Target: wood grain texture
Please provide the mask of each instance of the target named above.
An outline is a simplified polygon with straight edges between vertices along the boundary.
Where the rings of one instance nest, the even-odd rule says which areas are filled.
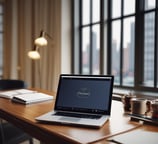
[[[112,107],[111,116],[109,120],[103,127],[99,129],[95,129],[83,127],[79,127],[71,126],[61,125],[46,123],[40,123],[35,120],[35,117],[39,116],[43,114],[52,110],[54,106],[55,99],[52,101],[48,101],[34,104],[26,105],[11,102],[10,100],[2,98],[0,98],[0,117],[6,120],[20,128],[31,135],[32,136],[47,144],[64,143],[96,143],[100,142],[105,144],[104,138],[105,139],[106,139],[112,136],[131,130],[141,125],[137,122],[130,121],[129,117],[124,115],[122,103],[117,101],[112,101]],[[42,92],[55,96],[55,92],[50,92],[43,90],[39,90],[37,91]]]

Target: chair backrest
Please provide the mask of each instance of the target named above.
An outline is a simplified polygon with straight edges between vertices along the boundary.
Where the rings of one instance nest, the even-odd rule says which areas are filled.
[[[26,83],[22,80],[7,79],[1,79],[0,82],[0,90],[4,90],[17,89],[26,88],[27,87]]]

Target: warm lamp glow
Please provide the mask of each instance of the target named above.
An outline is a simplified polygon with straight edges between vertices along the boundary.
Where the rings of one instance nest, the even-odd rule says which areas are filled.
[[[40,59],[40,55],[38,51],[29,51],[28,54],[28,56],[32,59],[36,60]]]
[[[33,50],[28,52],[28,53],[29,58],[36,60],[40,59],[40,54],[38,50],[39,48],[47,46],[48,43],[46,37],[50,38],[51,39],[52,39],[51,36],[50,36],[45,32],[42,30],[40,36],[39,37],[35,39],[34,44],[34,49]]]
[[[40,38],[35,39],[35,42],[34,40],[35,45],[40,47],[47,46],[47,42],[46,38],[42,37],[38,37]]]

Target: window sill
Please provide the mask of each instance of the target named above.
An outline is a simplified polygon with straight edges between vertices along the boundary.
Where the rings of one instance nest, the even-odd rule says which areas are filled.
[[[132,91],[132,93],[138,97],[149,99],[158,99],[158,93],[154,92],[150,92],[136,91],[132,90]],[[113,91],[113,99],[121,101],[122,96],[129,94],[131,91],[131,90],[123,89],[114,88]]]

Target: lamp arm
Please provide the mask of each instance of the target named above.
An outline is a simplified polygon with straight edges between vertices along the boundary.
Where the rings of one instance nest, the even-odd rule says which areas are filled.
[[[40,37],[45,37],[45,31],[41,30],[40,35]]]
[[[40,37],[45,37],[46,36],[52,40],[54,39],[48,34],[48,33],[43,30],[41,30]]]
[[[53,39],[49,34],[45,32],[45,35],[52,40],[53,40]]]

